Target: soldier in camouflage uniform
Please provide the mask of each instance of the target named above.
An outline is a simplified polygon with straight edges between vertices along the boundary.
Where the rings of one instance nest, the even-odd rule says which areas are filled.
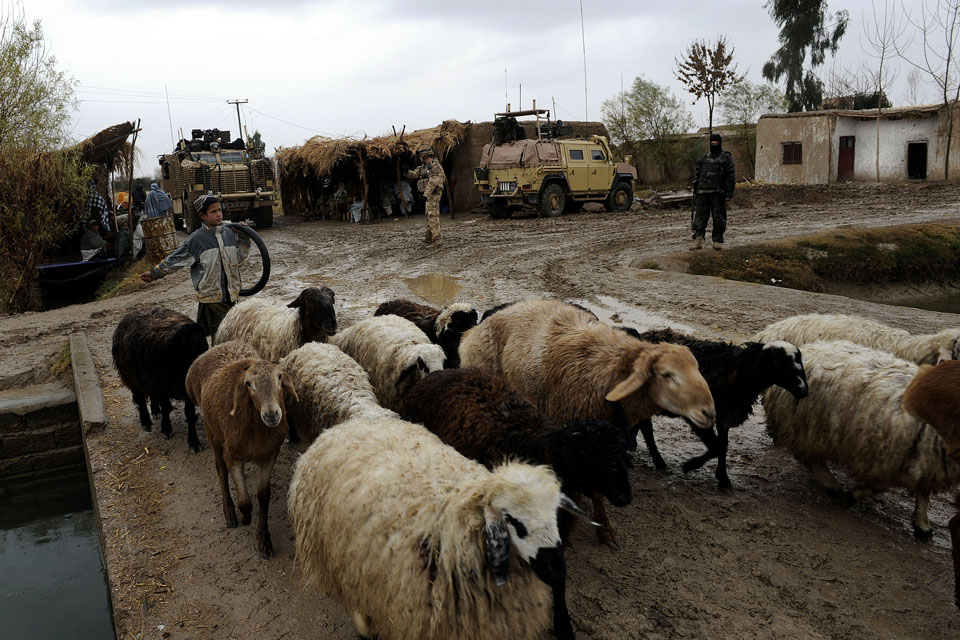
[[[722,249],[723,238],[727,223],[726,202],[732,198],[735,184],[735,168],[731,154],[722,149],[722,137],[718,134],[711,134],[710,139],[710,151],[699,159],[696,165],[696,176],[695,181],[696,205],[692,221],[693,243],[690,250],[701,249],[705,235],[708,219],[712,216],[713,220],[712,233],[712,247],[717,250]]]
[[[439,205],[446,179],[444,171],[439,161],[434,158],[433,150],[426,145],[417,150],[422,164],[406,174],[408,178],[417,180],[418,188],[426,199],[425,212],[427,223],[427,228],[423,242],[429,245],[434,244],[438,245],[442,244],[442,232],[439,219]]]

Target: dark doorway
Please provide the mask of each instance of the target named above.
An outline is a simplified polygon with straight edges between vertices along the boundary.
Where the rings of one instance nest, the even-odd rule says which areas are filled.
[[[907,161],[908,179],[926,180],[927,175],[927,142],[916,142],[914,143],[908,143],[907,154],[908,156]]]
[[[838,167],[838,181],[848,181],[853,179],[855,152],[855,136],[840,136]]]

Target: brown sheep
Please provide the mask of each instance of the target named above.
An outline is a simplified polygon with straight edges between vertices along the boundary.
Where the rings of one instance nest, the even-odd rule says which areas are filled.
[[[215,346],[194,361],[187,372],[185,382],[187,398],[196,406],[201,406],[203,384],[213,372],[228,363],[236,360],[252,358],[259,358],[257,352],[249,343],[238,340],[231,340]]]
[[[943,439],[948,457],[960,462],[960,398],[957,393],[960,388],[960,360],[947,360],[933,366],[925,365],[909,384],[904,393],[902,402],[905,409],[916,418],[931,425]],[[960,511],[948,522],[951,535],[955,582],[955,604],[960,609]],[[956,505],[960,509],[960,494],[956,500]]]
[[[546,414],[556,420],[585,419],[607,420],[619,428],[626,439],[632,426],[665,410],[688,419],[699,428],[710,429],[715,419],[714,403],[707,383],[699,372],[696,360],[688,348],[674,344],[642,342],[595,319],[591,314],[565,303],[546,300],[530,300],[513,304],[492,315],[464,335],[460,349],[461,366],[486,368],[501,375],[516,386]],[[607,522],[602,499],[594,499],[594,521]],[[601,528],[602,541],[611,544],[608,532]]]
[[[228,471],[236,488],[240,514],[240,524],[246,525],[251,522],[252,507],[244,476],[244,463],[256,463],[259,472],[257,494],[259,510],[258,517],[257,546],[260,556],[266,559],[274,554],[268,527],[268,511],[271,493],[270,476],[287,429],[287,423],[283,395],[286,390],[295,401],[297,397],[292,384],[285,378],[278,364],[254,358],[245,358],[226,363],[212,371],[202,385],[201,406],[208,440],[212,447],[223,500],[223,509],[226,525],[230,528],[236,527],[238,522],[229,487]]]

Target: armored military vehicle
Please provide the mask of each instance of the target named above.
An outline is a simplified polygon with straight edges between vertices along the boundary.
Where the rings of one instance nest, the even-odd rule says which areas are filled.
[[[560,121],[550,122],[549,110],[535,109],[524,111],[499,113],[495,115],[493,141],[483,147],[479,165],[475,170],[475,181],[482,200],[493,218],[506,218],[519,209],[535,209],[541,216],[554,217],[566,211],[578,211],[588,202],[602,203],[607,211],[626,211],[633,203],[633,189],[637,176],[636,169],[628,164],[613,162],[608,140],[602,136],[591,136],[587,139],[560,138],[573,132],[571,128]],[[527,139],[525,129],[515,118],[533,115],[536,119],[536,139]]]
[[[272,227],[275,186],[275,178],[272,160],[265,157],[264,146],[259,140],[259,134],[255,135],[250,144],[245,144],[240,137],[230,142],[230,132],[213,129],[204,130],[193,129],[190,140],[181,139],[172,153],[161,155],[159,161],[162,171],[162,187],[170,196],[173,203],[173,212],[188,231],[199,228],[200,220],[191,203],[198,197],[210,191],[221,199],[225,220],[238,221],[252,220],[258,228]]]

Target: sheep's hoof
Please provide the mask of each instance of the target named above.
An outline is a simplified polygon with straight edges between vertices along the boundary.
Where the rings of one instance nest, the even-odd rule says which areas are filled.
[[[188,446],[191,452],[195,454],[199,453],[201,450],[201,446],[199,441],[192,441],[188,442]]]
[[[618,544],[612,531],[602,530],[598,532],[599,542],[607,546],[613,550],[618,551],[622,547]]]
[[[832,501],[839,506],[846,508],[850,508],[856,503],[856,499],[852,491],[846,491],[839,489],[825,488],[825,492]]]
[[[271,543],[269,539],[264,542],[265,543],[258,544],[258,551],[260,559],[268,560],[274,556],[274,551]]]
[[[718,490],[725,492],[732,492],[732,484],[729,478],[725,476],[723,477],[717,478],[718,482]]]
[[[231,520],[226,520],[225,524],[228,529],[233,529],[237,528],[238,524],[236,519]]]
[[[141,421],[141,426],[143,431],[147,432],[151,432],[152,430],[152,422],[148,421],[144,422],[145,421]]]
[[[933,536],[933,532],[931,528],[924,529],[914,524],[913,529],[913,534],[915,538],[919,541],[926,542],[931,540]]]

